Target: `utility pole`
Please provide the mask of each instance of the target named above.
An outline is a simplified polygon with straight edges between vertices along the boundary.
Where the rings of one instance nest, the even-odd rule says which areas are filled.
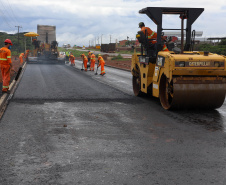
[[[110,44],[111,42],[111,34],[110,36]]]
[[[18,54],[20,52],[19,43],[19,29],[23,27],[20,26],[16,26],[14,27],[18,27]]]
[[[101,45],[102,43],[102,38],[103,34],[101,34]]]
[[[98,43],[99,46],[99,36],[97,37]]]
[[[24,52],[26,52],[26,38],[24,37],[25,48]]]

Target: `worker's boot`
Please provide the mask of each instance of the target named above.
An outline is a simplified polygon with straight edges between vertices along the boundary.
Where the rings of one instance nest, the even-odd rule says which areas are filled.
[[[6,90],[8,91],[2,91],[2,94],[10,94],[10,90]]]

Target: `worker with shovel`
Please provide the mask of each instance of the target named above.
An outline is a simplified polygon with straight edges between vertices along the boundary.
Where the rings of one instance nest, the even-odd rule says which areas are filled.
[[[102,75],[102,76],[106,74],[105,71],[104,67],[105,63],[104,59],[102,57],[100,53],[98,56],[98,60],[99,64],[98,67],[101,66],[101,71],[100,75]]]
[[[91,55],[91,60],[90,71],[94,71],[95,65],[95,56],[92,52]]]
[[[88,62],[90,62],[91,56],[92,54],[89,50],[88,52]]]
[[[86,54],[82,54],[81,56],[83,60],[84,67],[85,69],[83,70],[87,71],[87,66],[88,60],[86,56],[84,55]]]
[[[71,63],[71,66],[75,66],[75,58],[72,53],[69,55],[69,59]]]
[[[5,46],[0,49],[0,65],[2,77],[3,82],[2,87],[2,93],[9,93],[10,76],[10,69],[12,68],[11,53],[10,48],[11,50],[11,45],[13,45],[10,39],[7,39],[4,41],[5,45]]]

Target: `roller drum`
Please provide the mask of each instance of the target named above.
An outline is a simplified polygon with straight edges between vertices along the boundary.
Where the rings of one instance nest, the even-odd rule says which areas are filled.
[[[174,84],[174,94],[171,107],[174,108],[196,108],[209,109],[213,109],[221,107],[223,103],[225,98],[226,86],[225,84]]]
[[[172,81],[174,82],[170,87],[169,83],[167,86],[167,80],[162,80],[163,83],[166,83],[166,85],[161,84],[160,91],[160,99],[162,106],[166,109],[215,109],[221,107],[225,100],[226,86],[225,80],[222,78],[218,79],[217,78],[212,78],[204,79],[206,78],[188,79],[179,80],[175,79]]]

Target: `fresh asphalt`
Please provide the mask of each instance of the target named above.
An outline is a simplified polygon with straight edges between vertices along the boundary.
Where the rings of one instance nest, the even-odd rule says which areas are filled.
[[[106,67],[106,76],[96,75],[92,72],[81,71],[81,63],[77,61],[75,67],[64,65],[48,65],[28,64],[18,87],[0,123],[0,184],[5,185],[75,185],[79,184],[86,185],[142,185],[159,184],[163,185],[220,184],[226,184],[226,141],[225,124],[226,106],[214,111],[167,111],[162,108],[158,99],[148,97],[140,98],[133,96],[130,72]]]

